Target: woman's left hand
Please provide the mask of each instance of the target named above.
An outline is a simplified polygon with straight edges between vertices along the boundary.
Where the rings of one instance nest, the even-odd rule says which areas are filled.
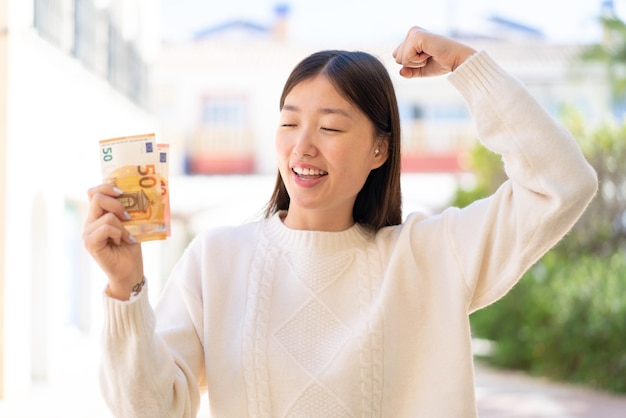
[[[416,26],[411,28],[408,33],[403,42],[396,48],[392,54],[398,64],[403,65],[399,74],[406,78],[435,76],[445,74],[453,71],[460,65],[470,56],[474,54],[476,50],[464,44],[446,37],[429,32],[422,28]]]

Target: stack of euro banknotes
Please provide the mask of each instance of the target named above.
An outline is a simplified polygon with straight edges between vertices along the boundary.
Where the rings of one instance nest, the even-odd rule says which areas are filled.
[[[122,202],[131,218],[123,223],[127,230],[140,242],[155,240],[165,240],[170,234],[169,174],[169,144],[157,144],[154,133],[142,135],[138,135],[108,139],[99,141],[103,182],[113,185],[124,192],[117,199]]]

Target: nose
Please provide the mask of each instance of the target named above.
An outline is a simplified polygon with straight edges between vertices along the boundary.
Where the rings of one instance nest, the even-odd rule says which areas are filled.
[[[293,148],[293,154],[300,157],[305,156],[315,156],[317,152],[317,148],[315,142],[314,133],[309,129],[303,126],[298,132],[295,138],[295,142]]]

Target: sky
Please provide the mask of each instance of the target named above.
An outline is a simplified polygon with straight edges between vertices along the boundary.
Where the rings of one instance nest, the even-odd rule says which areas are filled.
[[[384,41],[403,38],[410,26],[418,25],[435,32],[444,33],[453,28],[469,31],[484,31],[488,24],[486,19],[495,15],[515,21],[542,31],[547,39],[557,42],[579,41],[593,42],[599,39],[600,33],[598,21],[603,0],[350,0],[161,0],[161,8],[163,37],[167,40],[183,39],[201,29],[235,19],[242,19],[267,25],[273,20],[275,4],[280,3],[289,4],[289,35],[292,40],[305,43],[325,41],[359,42]],[[626,0],[614,0],[615,9],[620,17],[626,13]]]

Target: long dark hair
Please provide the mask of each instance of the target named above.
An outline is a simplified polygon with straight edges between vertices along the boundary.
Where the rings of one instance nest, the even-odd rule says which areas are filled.
[[[365,52],[353,51],[327,50],[315,53],[302,60],[293,70],[285,83],[280,100],[281,111],[286,97],[297,84],[320,74],[324,75],[334,86],[341,95],[360,109],[373,123],[377,137],[387,141],[387,159],[383,165],[371,171],[363,187],[357,195],[353,209],[353,221],[377,231],[384,226],[397,225],[402,221],[400,181],[400,122],[396,96],[392,82],[386,69],[379,59]],[[264,216],[269,217],[280,210],[287,210],[291,201],[279,171],[275,187]]]

